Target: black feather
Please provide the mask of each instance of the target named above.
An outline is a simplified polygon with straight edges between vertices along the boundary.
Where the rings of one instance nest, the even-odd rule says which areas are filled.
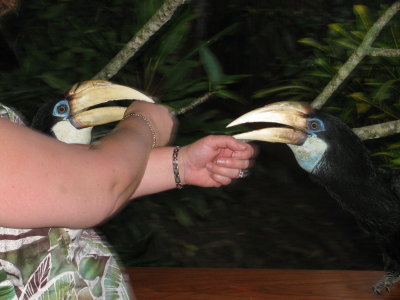
[[[316,182],[325,187],[332,197],[346,210],[354,216],[362,228],[372,235],[380,245],[383,253],[385,276],[375,287],[375,291],[379,293],[382,288],[390,289],[392,283],[400,279],[400,170],[380,169],[375,167],[364,144],[347,125],[335,117],[320,111],[315,111],[312,117],[322,120],[325,126],[325,130],[317,133],[318,137],[327,143],[328,147],[322,158],[313,170],[311,176]]]

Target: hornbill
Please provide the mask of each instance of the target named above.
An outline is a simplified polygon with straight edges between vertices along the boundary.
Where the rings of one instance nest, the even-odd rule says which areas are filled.
[[[127,107],[115,106],[101,106],[111,101],[120,100],[138,100],[150,102],[154,102],[151,98],[136,90],[128,87],[111,83],[112,82],[97,80],[90,80],[75,84],[66,94],[64,99],[47,103],[40,107],[33,119],[31,127],[66,143],[85,144],[90,144],[92,137],[92,131],[93,127],[121,120]]]
[[[367,149],[363,143],[351,129],[339,119],[323,111],[314,109],[309,105],[305,103],[287,101],[274,103],[251,111],[241,116],[227,126],[232,126],[248,123],[262,123],[264,128],[246,132],[235,135],[238,139],[285,143],[290,147],[299,165],[310,174],[311,178],[323,186],[338,203],[355,217],[360,226],[376,239],[382,251],[385,275],[373,286],[373,291],[379,295],[384,288],[388,293],[394,283],[400,280],[400,170],[378,168],[373,165]]]

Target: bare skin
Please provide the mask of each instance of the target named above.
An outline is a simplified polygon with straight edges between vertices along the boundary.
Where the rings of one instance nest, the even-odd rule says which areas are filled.
[[[172,147],[165,147],[173,135],[175,121],[167,109],[161,105],[136,101],[130,106],[127,113],[134,112],[139,113],[147,117],[151,123],[156,134],[158,148],[152,150],[153,136],[148,126],[141,118],[133,117],[120,122],[113,132],[89,147],[81,147],[66,144],[5,120],[0,120],[0,135],[3,141],[0,151],[0,157],[4,158],[0,165],[0,184],[2,207],[0,211],[0,226],[16,228],[57,227],[86,228],[94,226],[108,218],[133,198],[169,189],[175,186],[171,163],[172,157]],[[184,184],[213,187],[228,184],[238,175],[239,169],[247,168],[254,153],[253,147],[226,136],[210,136],[182,148],[179,155],[181,177]]]
[[[240,169],[244,169],[248,168],[255,151],[252,146],[228,136],[221,136],[208,136],[199,140],[192,144],[182,147],[179,153],[179,167],[180,177],[183,184],[200,186],[201,187],[218,187],[229,184],[238,176]],[[171,162],[172,156],[172,147],[162,147],[153,150],[150,155],[147,167],[140,185],[133,194],[134,198],[167,190],[175,187],[175,180],[173,175]]]

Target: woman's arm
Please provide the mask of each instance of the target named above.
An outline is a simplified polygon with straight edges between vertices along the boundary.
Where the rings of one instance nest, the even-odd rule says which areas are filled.
[[[200,186],[205,187],[217,187],[231,183],[233,179],[237,178],[240,169],[245,169],[249,167],[255,151],[251,145],[237,140],[232,137],[219,135],[221,136],[209,136],[199,140],[192,144],[182,147],[178,155],[178,161],[180,177],[183,184]],[[172,147],[163,147],[152,150],[142,181],[132,196],[135,198],[175,188],[176,184],[172,167]]]
[[[146,123],[141,118],[133,117],[120,122],[113,132],[89,148],[65,144],[24,127],[16,125],[6,120],[0,120],[0,136],[2,140],[0,147],[0,189],[1,193],[0,226],[19,228],[48,227],[52,226],[84,228],[97,224],[110,216],[130,199],[141,180],[146,167],[153,140],[152,135]],[[166,108],[159,105],[138,102],[130,107],[128,113],[133,111],[147,116],[156,130],[158,144],[165,145],[170,138],[174,122]]]

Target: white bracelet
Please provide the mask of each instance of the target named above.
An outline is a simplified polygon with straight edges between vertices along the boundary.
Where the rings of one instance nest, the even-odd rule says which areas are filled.
[[[144,115],[137,113],[130,113],[126,115],[125,115],[122,120],[126,120],[128,118],[132,117],[136,117],[140,118],[145,122],[149,129],[152,135],[153,141],[152,148],[154,148],[158,145],[157,144],[156,134],[151,123]]]

